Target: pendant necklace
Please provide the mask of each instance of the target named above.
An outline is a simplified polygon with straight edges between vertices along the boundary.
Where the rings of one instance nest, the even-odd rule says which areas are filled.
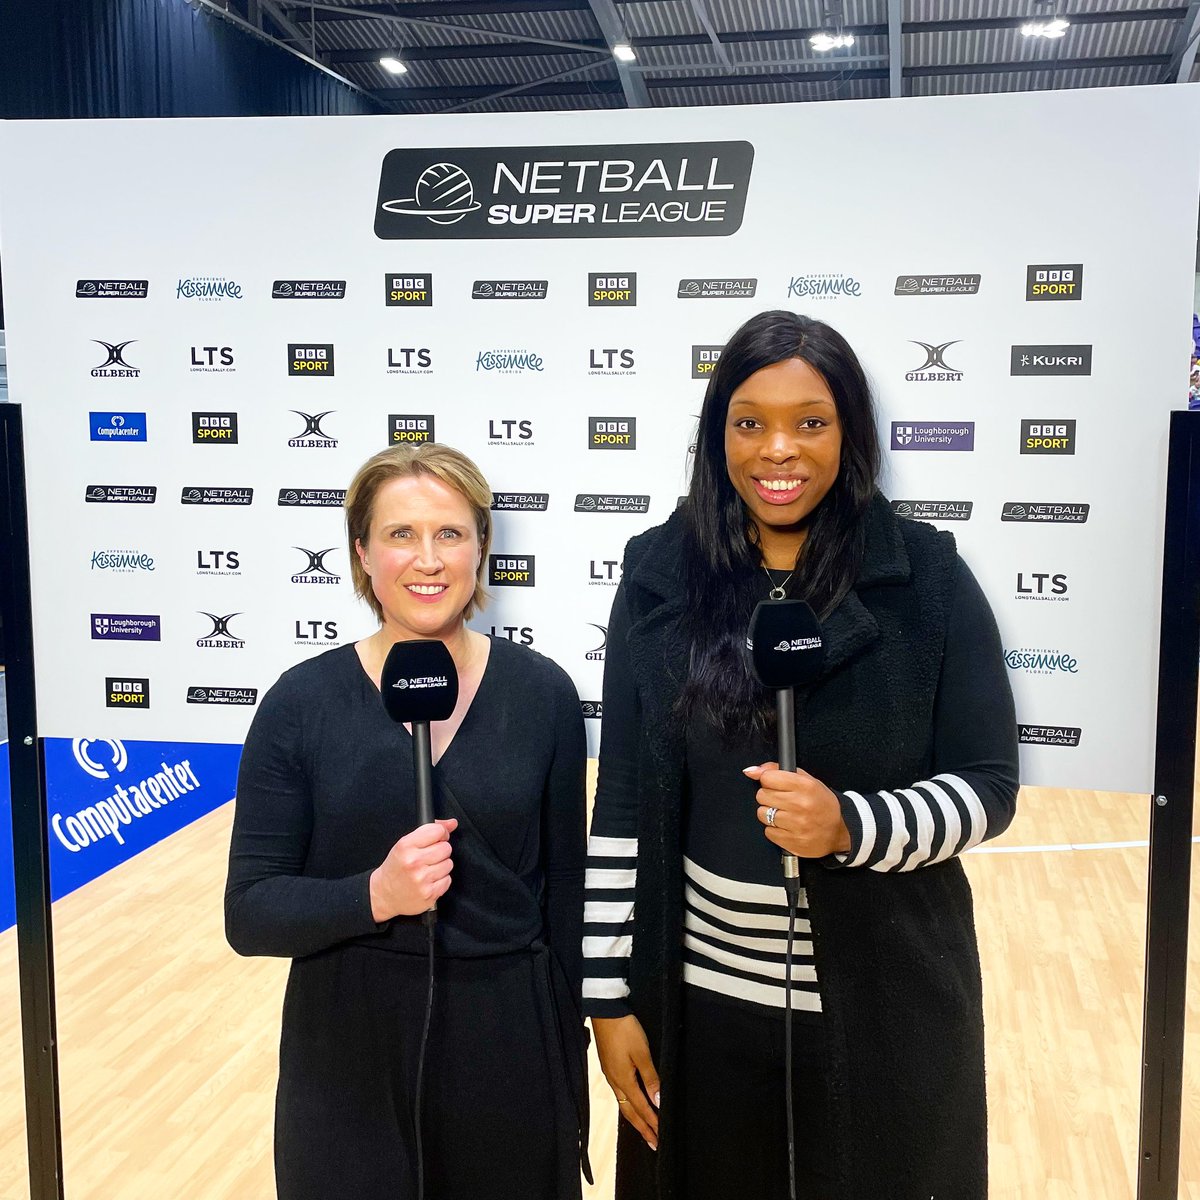
[[[776,583],[774,576],[769,568],[768,569],[764,563],[763,568],[768,577],[769,581],[772,585],[767,597],[774,602],[786,599],[786,588],[794,573],[794,569],[788,573],[781,583]]]

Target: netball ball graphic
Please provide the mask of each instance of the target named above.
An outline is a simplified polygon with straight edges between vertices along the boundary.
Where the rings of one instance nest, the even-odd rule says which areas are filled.
[[[413,197],[383,202],[382,208],[393,213],[425,217],[435,224],[451,225],[482,206],[474,200],[472,181],[461,167],[448,163],[437,163],[423,170],[417,180]]]

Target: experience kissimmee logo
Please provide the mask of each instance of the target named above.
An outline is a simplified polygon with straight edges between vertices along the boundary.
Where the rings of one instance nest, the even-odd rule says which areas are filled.
[[[375,234],[385,240],[447,240],[730,236],[741,227],[755,151],[748,141],[613,145],[393,149],[383,159],[374,220]]]

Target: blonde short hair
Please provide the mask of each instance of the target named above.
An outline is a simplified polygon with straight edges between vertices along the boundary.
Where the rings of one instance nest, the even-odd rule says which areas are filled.
[[[371,579],[363,567],[356,550],[356,543],[367,546],[376,497],[383,486],[393,480],[423,475],[434,477],[464,497],[474,515],[480,546],[480,559],[474,592],[463,613],[465,620],[484,607],[488,598],[483,583],[492,535],[491,489],[477,465],[461,451],[435,441],[417,444],[389,447],[370,458],[357,471],[346,494],[345,505],[351,575],[356,595],[368,605],[379,620],[383,619],[382,607],[372,588]]]

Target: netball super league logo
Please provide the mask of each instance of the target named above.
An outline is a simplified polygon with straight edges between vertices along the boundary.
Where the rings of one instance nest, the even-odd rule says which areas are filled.
[[[427,167],[418,177],[412,197],[386,201],[380,206],[390,212],[402,215],[423,217],[437,225],[452,225],[483,206],[474,200],[474,187],[465,170],[455,164],[440,162]]]

